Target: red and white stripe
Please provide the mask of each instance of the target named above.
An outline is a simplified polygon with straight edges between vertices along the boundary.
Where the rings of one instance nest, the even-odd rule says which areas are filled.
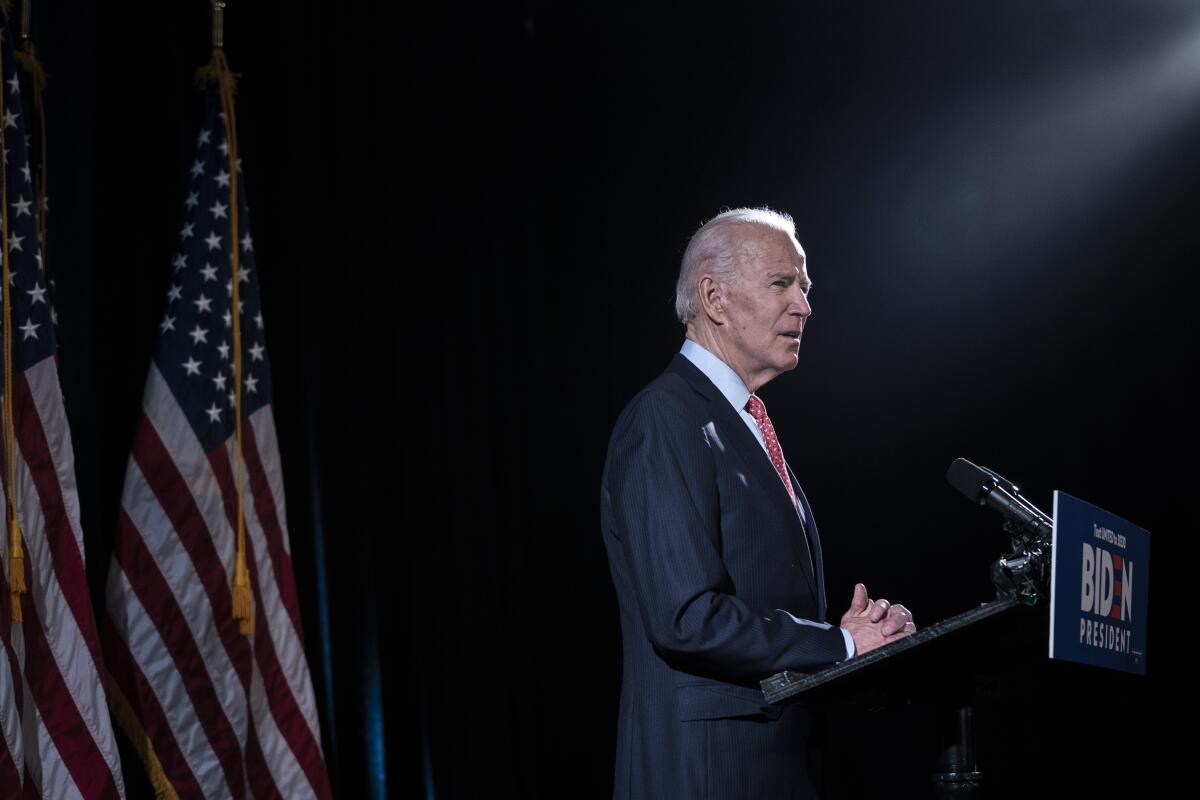
[[[331,792],[323,758],[311,678],[304,655],[295,585],[291,568],[278,449],[270,406],[259,410],[244,421],[246,542],[256,614],[254,635],[242,636],[233,617],[231,586],[236,540],[235,442],[205,453],[165,380],[152,363],[125,482],[120,519],[107,586],[107,609],[103,635],[104,653],[114,679],[142,722],[166,777],[181,797],[230,798],[330,798]]]
[[[54,357],[47,357],[13,379],[14,423],[18,448],[14,481],[23,536],[27,592],[22,595],[22,624],[12,622],[9,589],[9,543],[7,530],[0,537],[0,723],[0,798],[116,798],[124,796],[119,759],[101,678],[101,650],[87,585],[72,446]]]

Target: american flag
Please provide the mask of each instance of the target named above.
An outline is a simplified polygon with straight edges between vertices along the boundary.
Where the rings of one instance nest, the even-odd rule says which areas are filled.
[[[271,381],[246,195],[238,172],[237,242],[232,240],[231,153],[218,89],[208,89],[176,251],[170,265],[171,281],[128,466],[107,586],[102,638],[116,720],[131,737],[160,795],[194,798],[329,798],[331,793],[322,752],[312,683],[304,653],[297,595],[291,566],[279,453],[272,413]],[[234,617],[231,587],[235,563],[237,491],[233,316],[240,316],[246,551],[254,603],[254,632],[243,636]],[[232,248],[239,248],[239,309],[233,309]]]
[[[16,596],[22,621],[15,620],[11,601],[13,551],[7,526],[0,538],[0,760],[0,798],[114,798],[123,796],[119,758],[101,679],[101,647],[86,582],[72,444],[57,372],[55,320],[36,227],[36,195],[22,91],[6,24],[0,27],[0,99],[4,162],[3,210],[10,281],[0,289],[9,295],[12,341],[2,341],[12,355],[11,373],[12,417],[16,449],[12,488],[21,531],[26,591]],[[2,461],[5,480],[9,478],[6,456]]]

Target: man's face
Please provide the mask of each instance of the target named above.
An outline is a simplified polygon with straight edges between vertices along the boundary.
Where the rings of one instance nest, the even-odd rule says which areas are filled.
[[[803,328],[812,310],[806,297],[810,284],[805,267],[805,256],[798,243],[784,232],[758,225],[746,225],[737,253],[739,279],[725,287],[726,311],[722,333],[731,365],[743,378],[752,392],[781,373],[796,367]]]

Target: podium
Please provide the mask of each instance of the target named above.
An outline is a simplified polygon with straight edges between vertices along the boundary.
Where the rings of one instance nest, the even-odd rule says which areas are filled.
[[[850,677],[870,669],[880,662],[898,657],[903,653],[926,646],[922,654],[933,648],[933,643],[1017,608],[1021,603],[1017,597],[1011,596],[990,602],[920,630],[909,636],[859,657],[847,660],[811,674],[788,671],[777,673],[762,681],[761,686],[767,703],[784,705],[788,700],[808,691],[842,679],[849,681]]]
[[[1043,629],[1041,609],[1025,606],[1017,596],[994,600],[919,630],[912,635],[865,654],[809,674],[787,671],[765,678],[760,685],[767,703],[782,705],[801,703],[831,721],[831,731],[839,724],[854,729],[853,720],[875,720],[893,715],[892,726],[900,726],[908,756],[924,763],[909,764],[905,776],[859,775],[849,781],[845,770],[826,768],[824,797],[882,796],[885,787],[897,796],[958,797],[982,797],[987,781],[978,764],[977,710],[981,693],[990,693],[1003,676],[1044,655],[1044,644],[1039,652],[1039,634]],[[847,742],[849,730],[830,736],[840,744]],[[841,792],[829,784],[841,783]]]
[[[947,477],[971,497],[1006,514],[1005,531],[1012,536],[1012,551],[994,564],[991,575],[997,598],[870,652],[812,673],[781,672],[760,681],[765,701],[776,705],[802,704],[829,720],[831,746],[824,770],[823,798],[908,797],[1077,796],[1128,789],[1136,796],[1145,788],[1140,769],[1158,757],[1144,679],[1144,640],[1147,549],[1133,546],[1141,537],[1128,523],[1090,506],[1056,493],[1054,521],[1023,499],[1015,485],[960,458]],[[1121,652],[1121,637],[1092,641],[1092,631],[1131,625],[1137,630],[1131,655]],[[1104,576],[1089,551],[1114,544],[1126,549]],[[1080,643],[1109,645],[1110,652],[1078,654],[1072,645],[1077,629]],[[1067,593],[1056,611],[1049,602],[1052,579]],[[1052,571],[1053,540],[1070,544]],[[1072,663],[1047,659],[1047,643],[1062,650]],[[1080,592],[1080,544],[1086,576]],[[854,740],[862,729],[870,729],[861,743]],[[1096,598],[1105,600],[1096,617]]]

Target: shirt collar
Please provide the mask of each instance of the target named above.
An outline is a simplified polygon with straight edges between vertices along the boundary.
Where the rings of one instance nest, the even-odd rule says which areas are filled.
[[[714,384],[735,410],[742,411],[745,407],[751,393],[736,372],[717,356],[691,339],[685,339],[680,353],[694,365]]]

